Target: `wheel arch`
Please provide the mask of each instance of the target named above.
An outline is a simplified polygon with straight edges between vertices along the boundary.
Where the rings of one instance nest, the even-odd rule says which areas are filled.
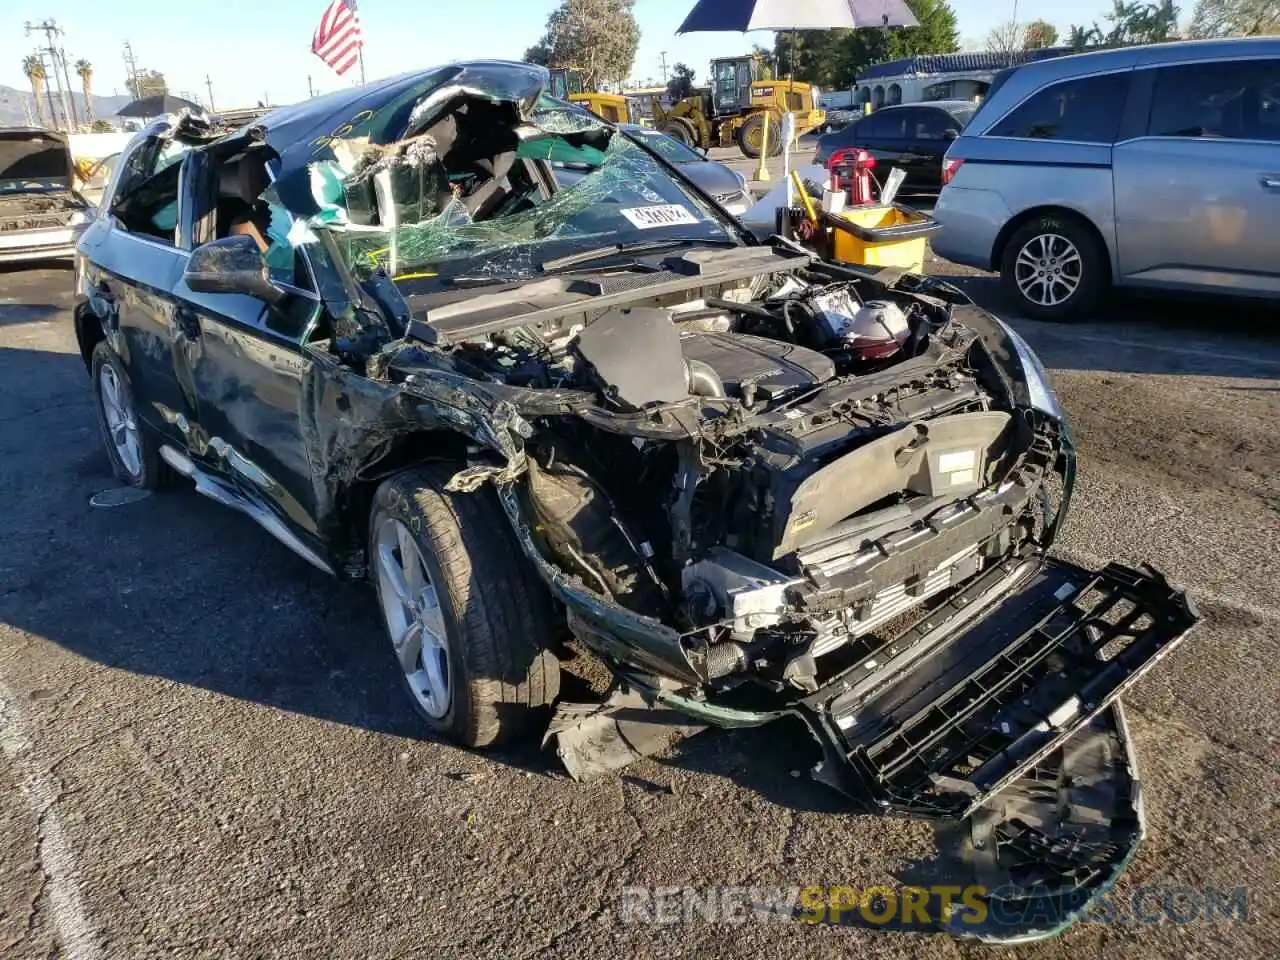
[[[1003,261],[1009,241],[1022,226],[1040,216],[1057,216],[1069,219],[1079,224],[1090,233],[1105,253],[1104,261],[1108,272],[1108,282],[1114,275],[1113,255],[1111,247],[1107,242],[1102,232],[1089,217],[1072,208],[1058,205],[1043,205],[1024,210],[1012,218],[1002,227],[993,244],[990,262],[992,271],[999,272],[1002,268]]]
[[[91,370],[93,352],[97,344],[106,339],[105,329],[100,318],[93,311],[91,306],[86,302],[77,307],[74,312],[74,329],[78,347],[86,372]]]
[[[460,468],[466,463],[471,440],[462,434],[448,430],[421,429],[400,434],[390,438],[374,458],[356,470],[355,476],[342,493],[344,516],[343,537],[351,548],[362,549],[366,541],[374,498],[379,487],[393,477],[419,468],[426,463],[441,462],[456,464]]]

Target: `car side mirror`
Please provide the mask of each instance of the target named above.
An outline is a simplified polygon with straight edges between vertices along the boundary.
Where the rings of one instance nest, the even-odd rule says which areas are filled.
[[[959,138],[959,131],[955,129],[947,129],[943,134],[943,140],[953,141]]]
[[[697,150],[704,159],[709,159],[710,149],[709,147],[701,147]]]
[[[184,271],[184,282],[194,291],[206,293],[235,293],[251,295],[272,305],[280,303],[288,294],[271,280],[264,255],[252,237],[238,234],[214,240],[194,249]]]

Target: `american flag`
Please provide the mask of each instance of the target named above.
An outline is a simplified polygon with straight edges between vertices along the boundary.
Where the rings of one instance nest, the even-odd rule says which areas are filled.
[[[356,0],[333,0],[326,9],[314,34],[311,50],[341,76],[356,63],[362,46],[362,33],[356,10]]]

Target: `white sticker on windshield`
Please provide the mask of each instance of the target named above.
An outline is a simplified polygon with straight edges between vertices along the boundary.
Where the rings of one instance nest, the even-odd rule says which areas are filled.
[[[691,211],[679,204],[668,204],[629,208],[624,208],[619,211],[639,229],[648,229],[683,224],[695,224],[699,222]]]

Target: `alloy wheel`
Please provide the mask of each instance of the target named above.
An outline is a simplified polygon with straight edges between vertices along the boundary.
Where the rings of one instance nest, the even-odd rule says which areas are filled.
[[[1070,299],[1078,290],[1083,278],[1083,262],[1080,252],[1072,242],[1060,234],[1047,233],[1032,237],[1020,250],[1015,261],[1015,281],[1020,292],[1028,301],[1043,307],[1055,307]]]
[[[131,478],[138,478],[142,472],[142,451],[138,425],[133,409],[131,394],[110,364],[103,364],[99,376],[99,390],[101,403],[111,442],[119,461]]]
[[[448,640],[438,595],[415,539],[403,522],[385,516],[378,525],[375,542],[378,593],[387,629],[410,692],[422,710],[430,717],[440,719],[448,713],[451,703],[451,682],[448,657]]]

